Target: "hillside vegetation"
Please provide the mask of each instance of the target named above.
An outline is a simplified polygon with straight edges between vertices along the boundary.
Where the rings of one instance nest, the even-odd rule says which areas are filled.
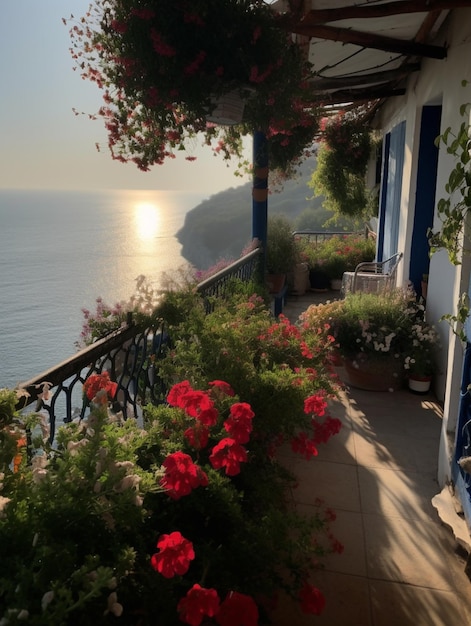
[[[252,183],[250,182],[235,188],[231,188],[212,196],[187,213],[184,225],[176,235],[182,246],[182,255],[192,264],[199,269],[206,269],[221,259],[234,259],[239,257],[244,247],[250,242],[252,233]],[[314,192],[307,186],[317,161],[312,157],[304,163],[298,178],[284,182],[282,190],[270,193],[268,201],[268,215],[282,214],[288,217],[293,224],[293,229],[320,229],[331,216],[327,210],[322,209],[322,197],[312,198]]]

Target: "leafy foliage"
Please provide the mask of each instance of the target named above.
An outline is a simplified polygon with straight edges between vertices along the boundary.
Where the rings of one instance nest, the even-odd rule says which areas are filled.
[[[335,117],[324,121],[324,127],[321,126],[322,140],[317,153],[318,165],[312,176],[310,185],[314,190],[315,195],[323,195],[325,207],[339,215],[353,217],[363,217],[367,213],[368,205],[368,195],[365,179],[368,161],[372,147],[370,131],[361,119],[347,114],[340,114]]]

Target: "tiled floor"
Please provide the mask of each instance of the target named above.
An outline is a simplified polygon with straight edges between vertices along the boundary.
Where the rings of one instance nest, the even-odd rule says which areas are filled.
[[[300,480],[294,497],[298,507],[307,512],[317,498],[323,498],[338,514],[331,530],[344,546],[344,553],[329,557],[324,568],[313,580],[325,594],[328,603],[321,617],[306,616],[288,601],[279,610],[276,626],[471,626],[471,583],[464,571],[465,561],[450,530],[441,523],[431,500],[440,490],[436,478],[441,412],[433,397],[415,395],[406,390],[389,393],[364,391],[346,387],[339,401],[332,403],[331,412],[343,422],[343,428],[314,459],[306,461],[287,452],[284,460]],[[293,321],[313,300],[324,301],[332,294],[310,294],[287,302],[283,312]]]

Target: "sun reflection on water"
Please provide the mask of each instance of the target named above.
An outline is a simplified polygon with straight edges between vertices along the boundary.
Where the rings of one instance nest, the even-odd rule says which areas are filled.
[[[142,202],[135,205],[135,212],[134,217],[136,226],[136,230],[138,238],[143,241],[149,241],[155,238],[159,231],[160,221],[160,212],[158,206],[152,203],[146,202]]]

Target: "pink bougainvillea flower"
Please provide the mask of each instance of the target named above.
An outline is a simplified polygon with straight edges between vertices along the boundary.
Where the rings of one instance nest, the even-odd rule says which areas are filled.
[[[306,583],[299,593],[299,597],[302,611],[307,614],[320,615],[325,607],[325,597],[319,589]]]
[[[216,614],[219,608],[220,599],[215,589],[205,589],[196,583],[187,593],[185,597],[180,600],[177,607],[181,621],[192,626],[200,626],[205,616],[212,617]]]
[[[327,403],[323,396],[318,394],[308,397],[304,402],[304,412],[307,414],[313,413],[319,417],[324,416]]]
[[[183,496],[190,494],[192,490],[200,486],[207,486],[208,480],[206,473],[201,468],[196,465],[188,454],[179,451],[168,455],[163,464],[165,471],[165,476],[160,480],[160,485],[166,489],[170,497],[176,500]]]
[[[184,575],[188,570],[190,565],[190,561],[194,559],[195,555],[192,543],[183,537],[180,532],[176,531],[169,534],[162,534],[156,545],[160,552],[154,554],[151,558],[151,567],[167,578],[171,578],[177,575]]]
[[[211,382],[209,382],[209,386],[213,388],[212,390],[217,390],[222,392],[226,395],[232,397],[236,394],[235,393],[231,386],[226,382],[224,381],[219,380],[215,380]]]
[[[105,371],[100,374],[93,374],[87,378],[83,385],[86,396],[89,400],[93,400],[100,391],[105,391],[107,395],[103,394],[101,401],[109,399],[113,399],[117,390],[117,383],[111,381],[109,373]]]
[[[181,397],[190,391],[192,391],[192,388],[188,380],[186,380],[181,382],[174,385],[170,390],[167,399],[169,405],[177,407],[181,407]]]
[[[202,423],[198,422],[196,425],[185,430],[184,435],[187,440],[191,446],[198,450],[205,448],[207,446],[209,438],[209,429]]]
[[[247,462],[247,451],[232,438],[224,438],[213,448],[212,453],[209,458],[210,463],[214,469],[218,469],[225,468],[226,475],[231,476],[237,475],[240,471],[240,462]]]
[[[216,622],[221,626],[258,626],[258,607],[251,596],[232,591],[228,593],[225,599],[221,604],[220,608],[216,616]]]

